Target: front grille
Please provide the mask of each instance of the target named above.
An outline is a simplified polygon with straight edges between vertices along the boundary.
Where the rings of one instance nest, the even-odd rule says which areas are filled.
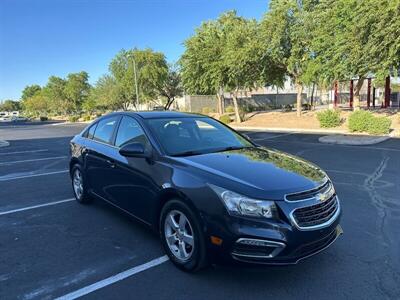
[[[339,204],[337,198],[334,193],[329,199],[321,203],[310,206],[299,208],[293,211],[293,217],[295,221],[299,227],[311,227],[320,225],[325,223],[329,221],[335,214],[339,208]]]
[[[291,194],[286,195],[285,198],[288,201],[299,201],[309,199],[314,197],[318,194],[321,193],[325,193],[332,185],[330,181],[328,180],[327,182],[317,188],[302,192]]]

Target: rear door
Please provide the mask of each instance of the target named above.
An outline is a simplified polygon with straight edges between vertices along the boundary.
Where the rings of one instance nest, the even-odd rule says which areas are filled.
[[[117,116],[112,116],[102,119],[98,122],[93,135],[93,138],[87,143],[86,148],[87,153],[85,157],[85,169],[90,191],[106,199],[107,199],[107,191],[112,183],[110,179],[115,166],[114,162],[114,158],[118,150],[113,145],[113,141],[117,126],[121,116],[115,115]]]

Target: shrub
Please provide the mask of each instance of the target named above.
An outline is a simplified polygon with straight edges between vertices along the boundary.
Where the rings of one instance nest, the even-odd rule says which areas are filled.
[[[375,117],[371,112],[359,110],[351,114],[349,118],[349,130],[353,132],[366,132],[370,134],[387,134],[390,132],[391,120],[387,117]]]
[[[226,112],[229,113],[233,113],[235,110],[233,106],[227,106],[225,109]]]
[[[369,124],[368,133],[371,134],[387,134],[390,132],[391,120],[387,117],[383,117],[373,117]]]
[[[41,122],[46,121],[48,121],[48,117],[46,116],[40,116],[40,118],[39,118]]]
[[[208,115],[207,114],[215,112],[216,111],[212,108],[208,107],[203,107],[202,110],[202,114]]]
[[[90,121],[92,119],[91,115],[84,115],[83,117],[83,121]]]
[[[219,119],[220,121],[226,124],[228,124],[232,121],[231,120],[229,115],[222,115]]]
[[[75,115],[71,115],[70,117],[69,115],[68,121],[71,122],[77,122],[79,120],[79,116]]]
[[[340,110],[336,110],[328,109],[329,110],[322,111],[317,113],[317,118],[320,124],[321,129],[322,128],[331,128],[339,126],[341,122],[340,114]]]
[[[373,117],[372,113],[371,113],[367,111],[359,110],[354,112],[349,116],[348,123],[349,130],[352,132],[368,132],[369,124],[371,120]]]

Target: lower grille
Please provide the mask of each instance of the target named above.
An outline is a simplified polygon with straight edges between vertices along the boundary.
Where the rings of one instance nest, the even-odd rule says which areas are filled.
[[[307,228],[321,225],[329,221],[336,213],[339,209],[339,204],[336,195],[334,195],[324,202],[310,206],[299,208],[293,211],[293,216],[294,220],[298,226],[298,227],[303,228]]]

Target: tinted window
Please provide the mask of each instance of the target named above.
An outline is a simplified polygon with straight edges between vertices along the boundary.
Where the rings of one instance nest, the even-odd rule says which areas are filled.
[[[164,119],[150,119],[147,121],[166,152],[170,155],[179,155],[189,151],[196,153],[206,153],[218,151],[222,151],[227,148],[233,148],[252,147],[253,145],[245,139],[233,131],[213,119],[200,117],[198,118],[186,117],[188,118]]]
[[[91,139],[93,139],[95,130],[97,125],[97,124],[98,123],[94,124],[87,130],[86,131],[84,134],[84,137]]]
[[[102,120],[97,123],[97,127],[96,127],[93,139],[100,142],[109,143],[110,145],[113,133],[113,132],[118,120],[118,116],[114,116],[116,117],[110,117]]]
[[[138,122],[134,118],[124,116],[121,121],[116,138],[115,146],[121,147],[127,144],[132,143],[142,143],[146,148],[149,144],[144,132]]]

